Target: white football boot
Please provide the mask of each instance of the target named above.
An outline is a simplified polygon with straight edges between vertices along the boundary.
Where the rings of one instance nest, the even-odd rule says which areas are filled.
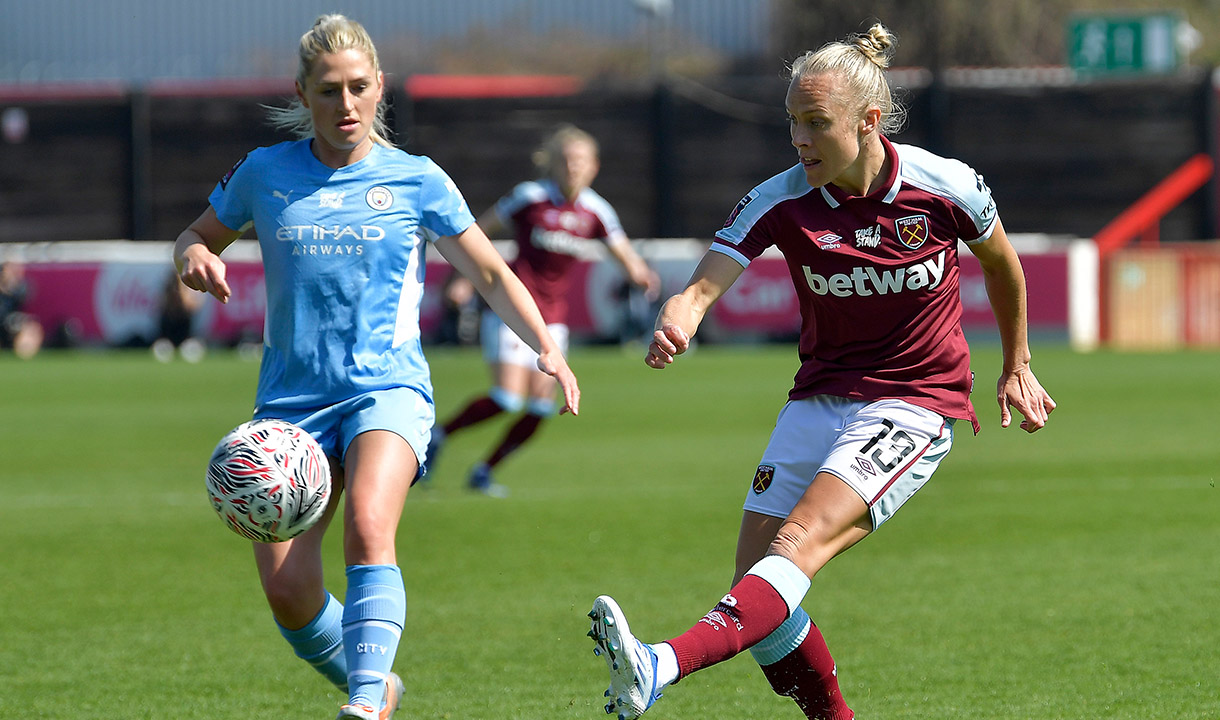
[[[400,677],[396,673],[390,672],[386,679],[386,689],[382,707],[379,712],[370,706],[359,703],[342,705],[336,720],[389,720],[398,708],[404,693],[404,686]]]
[[[610,687],[605,694],[610,700],[605,707],[606,714],[617,714],[618,720],[634,720],[652,706],[661,695],[656,683],[658,657],[652,648],[635,638],[631,633],[626,619],[618,605],[611,597],[602,595],[597,598],[588,614],[592,621],[592,628],[589,634],[596,644],[593,654],[605,657],[610,673]]]

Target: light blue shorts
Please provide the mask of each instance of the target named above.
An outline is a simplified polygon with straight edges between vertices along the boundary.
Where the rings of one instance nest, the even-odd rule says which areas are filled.
[[[365,393],[329,406],[299,409],[269,408],[255,415],[255,419],[273,417],[293,423],[310,433],[319,443],[328,456],[342,460],[352,440],[361,433],[376,430],[387,430],[400,436],[410,445],[417,458],[420,470],[417,477],[422,476],[427,458],[427,449],[436,415],[432,404],[416,390],[404,386]]]

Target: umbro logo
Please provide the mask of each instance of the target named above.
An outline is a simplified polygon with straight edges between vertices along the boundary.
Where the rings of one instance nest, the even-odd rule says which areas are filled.
[[[828,232],[813,239],[820,249],[825,250],[832,250],[842,248],[842,237],[836,234]]]

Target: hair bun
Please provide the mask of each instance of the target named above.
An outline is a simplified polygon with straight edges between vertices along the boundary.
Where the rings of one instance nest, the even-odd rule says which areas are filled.
[[[895,36],[881,23],[876,23],[866,32],[855,37],[852,42],[868,59],[882,69],[886,69],[889,67],[897,40]]]

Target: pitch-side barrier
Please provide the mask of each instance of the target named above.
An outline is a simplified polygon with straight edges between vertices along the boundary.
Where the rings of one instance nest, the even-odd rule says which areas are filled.
[[[92,345],[128,345],[149,342],[156,338],[163,288],[172,269],[170,243],[115,241],[60,242],[54,244],[0,244],[0,259],[24,262],[30,289],[25,310],[39,319],[49,333]],[[1036,337],[1067,340],[1083,351],[1098,345],[1098,254],[1092,241],[1030,234],[1011,236],[1022,258],[1028,286],[1030,332]],[[705,341],[792,339],[799,330],[798,304],[787,265],[777,253],[768,253],[754,262],[716,306],[700,332]],[[261,339],[265,303],[262,272],[256,241],[240,240],[224,252],[233,297],[227,305],[208,299],[195,318],[197,334],[220,345]],[[569,324],[577,340],[612,340],[621,336],[625,310],[622,273],[600,245],[592,244],[573,271]],[[709,242],[695,239],[634,240],[637,250],[661,275],[664,298],[682,289]],[[963,305],[962,325],[972,337],[995,336],[995,328],[981,270],[969,251],[962,246],[960,287]],[[437,255],[430,251],[420,320],[425,339],[437,332],[445,310],[441,291],[452,269]],[[509,258],[512,244],[496,243]]]

